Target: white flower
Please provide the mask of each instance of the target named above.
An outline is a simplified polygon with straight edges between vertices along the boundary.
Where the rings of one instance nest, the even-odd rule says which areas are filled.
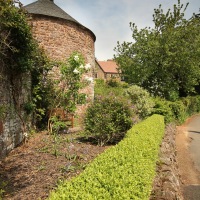
[[[75,74],[79,74],[80,72],[76,69],[74,69],[73,73]]]
[[[89,63],[85,65],[85,69],[88,70],[92,67],[91,66]]]
[[[84,69],[84,66],[81,64],[79,68],[82,69]]]
[[[75,55],[74,58],[75,61],[79,61],[79,59],[78,55]]]
[[[26,139],[28,137],[28,133],[26,132],[23,133],[23,134]]]
[[[85,77],[85,81],[86,79],[87,81],[92,83],[93,81],[93,77],[87,77],[89,76]]]

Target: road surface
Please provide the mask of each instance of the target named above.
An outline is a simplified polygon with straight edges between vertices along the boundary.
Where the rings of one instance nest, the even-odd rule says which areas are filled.
[[[196,115],[188,120],[185,125],[185,132],[187,136],[187,139],[189,139],[187,145],[187,149],[189,154],[185,156],[189,156],[193,165],[192,170],[194,171],[192,175],[195,176],[196,176],[196,180],[199,180],[200,179],[198,171],[199,173],[200,171],[200,115]],[[188,181],[187,184],[184,185],[183,189],[184,199],[187,200],[200,200],[200,183],[199,181],[193,182],[192,178],[191,181]],[[189,170],[188,171],[188,176],[190,176],[191,175],[189,171],[191,170],[191,169]]]
[[[196,168],[200,171],[200,115],[199,115],[192,117],[191,121],[188,122],[186,130],[187,130],[188,134],[188,136],[191,140],[190,144],[189,142],[189,147],[188,149],[194,162]]]

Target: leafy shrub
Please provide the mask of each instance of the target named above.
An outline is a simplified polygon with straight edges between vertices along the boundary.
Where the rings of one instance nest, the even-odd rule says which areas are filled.
[[[142,118],[144,118],[148,116],[152,113],[154,105],[154,102],[147,90],[144,89],[138,86],[134,85],[133,85],[126,90],[125,94],[129,96],[135,108],[135,112]]]
[[[119,87],[120,85],[119,81],[113,78],[112,78],[108,80],[107,79],[106,83],[108,86],[113,87]]]
[[[165,123],[168,123],[173,121],[174,119],[173,113],[172,110],[169,105],[170,105],[170,101],[168,101],[164,99],[158,97],[154,99],[155,107],[154,105],[153,113],[155,114],[159,114],[164,116],[165,118]]]
[[[199,113],[200,111],[200,97],[199,95],[197,96],[189,96],[185,98],[183,98],[181,99],[186,108],[186,110],[188,114],[189,115],[196,114],[194,113]]]
[[[164,99],[158,97],[154,99],[155,105],[153,111],[154,114],[160,114],[164,116],[165,118],[165,122],[168,123],[174,121],[178,122],[176,123],[180,123],[184,122],[187,117],[200,112],[200,96],[192,96],[194,97],[188,96],[190,97],[183,98],[174,102],[168,101]]]
[[[180,123],[182,123],[186,118],[187,117],[186,108],[183,103],[183,102],[179,100],[179,101],[172,102],[158,97],[156,98],[155,99],[155,104],[153,112],[155,114],[159,114],[164,116],[165,118],[165,123],[175,122]]]
[[[110,94],[117,96],[123,97],[124,96],[123,94],[125,89],[124,89],[126,86],[126,84],[120,83],[118,81],[118,85],[114,87],[109,86],[105,81],[101,79],[97,79],[96,81],[95,79],[95,96],[99,96],[100,95],[105,96],[112,95]]]
[[[65,181],[59,185],[57,190],[51,193],[49,199],[54,200],[63,199],[92,200],[96,199],[109,200],[115,199],[120,200],[128,199],[143,200],[148,200],[151,192],[152,183],[156,172],[155,173],[156,163],[158,158],[159,148],[164,132],[164,120],[162,116],[155,115],[136,125],[130,130],[128,132],[125,139],[116,145],[108,149],[94,160],[85,170],[82,174],[70,181]]]
[[[91,136],[97,141],[99,145],[103,145],[109,142],[112,142],[124,135],[125,132],[130,128],[132,124],[131,119],[131,111],[129,107],[126,101],[125,103],[122,99],[109,95],[111,96],[105,97],[99,96],[99,97],[95,99],[94,103],[88,108],[85,118],[84,122],[85,126],[85,135],[90,136]]]
[[[182,101],[176,101],[174,102],[170,102],[169,107],[171,108],[173,115],[173,119],[179,123],[183,123],[185,120],[187,116],[186,108],[183,103]]]

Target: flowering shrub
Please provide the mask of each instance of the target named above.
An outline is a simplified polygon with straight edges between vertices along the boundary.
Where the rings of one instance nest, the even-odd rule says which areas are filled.
[[[102,146],[103,145],[109,142],[114,142],[124,136],[124,133],[130,128],[132,124],[131,117],[131,111],[127,103],[127,102],[122,101],[119,97],[117,98],[111,95],[106,97],[100,97],[102,96],[97,97],[92,105],[88,108],[84,122],[85,126],[85,135],[93,137],[98,144]]]
[[[59,84],[63,86],[59,88],[58,89],[58,99],[60,106],[62,106],[66,111],[70,113],[74,113],[76,109],[77,104],[84,103],[86,99],[83,99],[83,96],[87,97],[81,93],[80,94],[80,89],[81,89],[86,86],[89,82],[92,82],[92,77],[88,77],[88,76],[84,79],[82,79],[83,74],[89,71],[91,67],[90,63],[85,65],[84,59],[82,55],[76,52],[74,52],[70,57],[66,63],[62,63],[61,66],[61,77],[60,82]]]
[[[60,79],[56,81],[55,82],[55,97],[51,105],[51,111],[49,119],[49,123],[54,123],[54,127],[57,127],[57,131],[58,130],[57,123],[60,124],[59,120],[59,117],[57,121],[53,115],[53,110],[55,110],[55,108],[63,109],[64,112],[68,114],[74,114],[76,110],[77,104],[82,104],[86,102],[86,94],[80,92],[80,88],[81,89],[86,86],[93,81],[93,77],[88,77],[87,75],[85,79],[83,79],[83,74],[86,73],[90,70],[91,66],[90,64],[85,64],[84,59],[82,55],[76,52],[75,52],[68,58],[67,62],[61,63],[60,69],[61,75]]]
[[[129,96],[135,108],[135,112],[142,118],[144,118],[148,116],[152,113],[154,105],[155,105],[153,99],[151,98],[149,92],[144,89],[138,86],[134,85],[130,87],[125,91],[125,94]]]

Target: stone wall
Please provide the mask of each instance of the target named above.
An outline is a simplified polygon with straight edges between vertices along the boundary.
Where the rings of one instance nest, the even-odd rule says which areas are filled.
[[[183,200],[183,198],[181,190],[181,180],[178,167],[176,153],[176,147],[175,142],[176,130],[175,126],[169,125],[166,129],[164,139],[163,139],[160,151],[160,160],[158,161],[157,168],[157,174],[154,181],[153,189],[152,194],[150,200]]]
[[[86,63],[90,63],[93,69],[95,64],[95,52],[94,48],[95,36],[90,30],[79,24],[62,19],[51,17],[39,15],[33,15],[31,23],[32,27],[33,35],[38,42],[41,47],[45,50],[50,59],[60,61],[64,61],[75,51],[77,51],[83,55]],[[10,83],[11,78],[9,74],[5,71],[5,67],[0,63],[0,157],[4,156],[11,150],[22,142],[24,138],[25,126],[30,119],[30,117],[26,115],[26,113],[23,108],[25,104],[29,99],[31,95],[30,92],[30,76],[25,75],[21,76],[15,76],[12,80],[13,84]],[[88,97],[88,102],[92,101],[94,94],[94,85],[92,82],[84,91]],[[87,105],[79,105],[77,114],[80,116],[85,112]],[[93,76],[92,70],[86,76]],[[1,116],[1,112],[3,112],[3,116]],[[16,86],[14,89],[12,85]]]
[[[62,19],[52,17],[37,15],[33,15],[32,18],[33,35],[39,43],[41,47],[43,47],[49,56],[54,59],[59,60],[64,60],[69,57],[70,54],[75,51],[78,51],[82,53],[88,63],[89,62],[93,66],[95,61],[94,48],[95,36],[86,28],[73,22]]]
[[[2,65],[0,65],[0,158],[6,156],[9,152],[23,141],[24,137],[24,132],[28,120],[30,123],[30,116],[26,115],[26,113],[23,108],[28,99],[30,95],[30,77],[26,75],[24,76],[16,75],[11,78],[10,74],[5,70],[6,68]],[[12,84],[10,83],[12,79]]]
[[[93,69],[86,75],[93,78],[93,70],[95,66],[95,46],[94,48],[95,36],[90,30],[79,24],[62,19],[58,18],[45,16],[41,15],[32,15],[32,19],[31,24],[32,22],[33,35],[40,45],[45,51],[50,58],[51,59],[59,61],[64,61],[75,51],[81,53],[84,57],[86,63],[90,63]],[[88,102],[92,101],[94,94],[94,85],[92,82],[88,87],[83,90],[88,95]],[[77,114],[80,115],[85,112],[86,106],[78,106],[78,110]]]

